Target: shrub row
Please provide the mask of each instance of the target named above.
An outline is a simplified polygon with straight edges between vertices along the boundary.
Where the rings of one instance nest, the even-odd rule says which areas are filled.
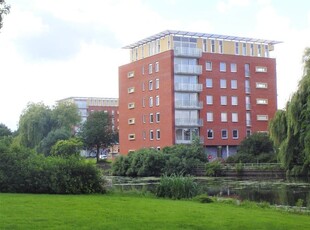
[[[165,147],[162,151],[158,151],[154,149],[143,149],[130,153],[126,156],[120,156],[113,161],[112,170],[113,175],[124,176],[130,176],[134,177],[139,176],[159,176],[165,174],[170,175],[175,174],[190,175],[194,175],[197,167],[203,165],[208,161],[206,155],[203,151],[203,149],[198,142],[191,145],[177,145],[169,147]]]
[[[33,152],[13,153],[0,153],[0,192],[40,193],[65,194],[95,193],[104,192],[104,182],[100,170],[96,168],[96,166],[88,163],[76,157],[70,157],[66,158],[58,157],[47,157]]]

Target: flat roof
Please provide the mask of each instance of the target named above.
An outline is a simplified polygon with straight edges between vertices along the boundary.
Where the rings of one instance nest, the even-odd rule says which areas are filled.
[[[223,35],[213,34],[207,33],[191,32],[175,30],[166,30],[164,31],[156,34],[146,38],[139,41],[123,47],[125,49],[131,49],[137,47],[141,45],[155,40],[165,36],[168,35],[176,35],[189,37],[202,38],[218,39],[234,41],[261,43],[274,45],[275,44],[282,43],[281,41],[271,40],[252,38],[235,36]]]

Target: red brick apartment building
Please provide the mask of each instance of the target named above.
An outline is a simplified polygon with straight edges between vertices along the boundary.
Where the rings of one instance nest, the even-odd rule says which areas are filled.
[[[176,144],[190,144],[194,137],[198,136],[205,147],[205,152],[213,156],[227,157],[236,152],[236,147],[247,136],[255,132],[268,132],[268,121],[273,117],[277,107],[276,68],[276,60],[269,55],[278,41],[241,37],[179,31],[167,30],[144,39],[125,47],[130,50],[130,63],[119,67],[119,116],[120,152],[123,154],[143,148],[155,148],[159,149]]]

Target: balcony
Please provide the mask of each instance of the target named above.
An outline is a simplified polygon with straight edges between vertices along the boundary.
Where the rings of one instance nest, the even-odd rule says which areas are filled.
[[[179,64],[175,64],[174,67],[174,73],[179,74],[189,74],[198,75],[202,74],[202,66],[200,65],[191,65]]]
[[[203,103],[202,101],[198,101],[182,100],[178,101],[180,100],[176,101],[175,102],[175,108],[178,109],[202,109],[203,107]]]
[[[175,83],[174,86],[174,90],[177,91],[195,92],[202,92],[203,88],[203,85],[201,84],[193,84],[179,83]]]
[[[183,126],[198,127],[202,127],[203,125],[203,119],[195,118],[176,118],[175,121],[175,125],[178,126]]]
[[[176,144],[192,144],[193,140],[188,138],[189,139],[185,138],[187,139],[180,139],[176,138]],[[200,142],[200,144],[203,144],[204,142],[204,138],[203,136],[199,136]]]
[[[200,58],[202,55],[202,50],[198,48],[182,47],[176,47],[174,50],[174,55],[180,57],[189,57]]]

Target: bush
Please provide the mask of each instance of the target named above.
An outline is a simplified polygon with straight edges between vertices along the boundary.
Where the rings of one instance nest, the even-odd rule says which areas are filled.
[[[31,152],[26,152],[24,153],[0,153],[0,192],[40,193],[67,194],[96,193],[104,192],[104,182],[102,178],[101,171],[94,165],[88,163],[76,157],[63,158],[59,157],[47,157]]]
[[[218,161],[216,160],[212,162],[206,164],[206,176],[221,176],[222,174],[223,169],[221,161]]]
[[[198,193],[198,184],[194,181],[192,177],[184,176],[174,174],[170,176],[165,175],[161,177],[160,182],[157,188],[156,195],[156,196],[160,197],[164,197],[174,199],[191,198],[197,195]]]
[[[193,199],[201,203],[213,203],[214,201],[213,199],[206,194],[202,194],[197,196]]]

